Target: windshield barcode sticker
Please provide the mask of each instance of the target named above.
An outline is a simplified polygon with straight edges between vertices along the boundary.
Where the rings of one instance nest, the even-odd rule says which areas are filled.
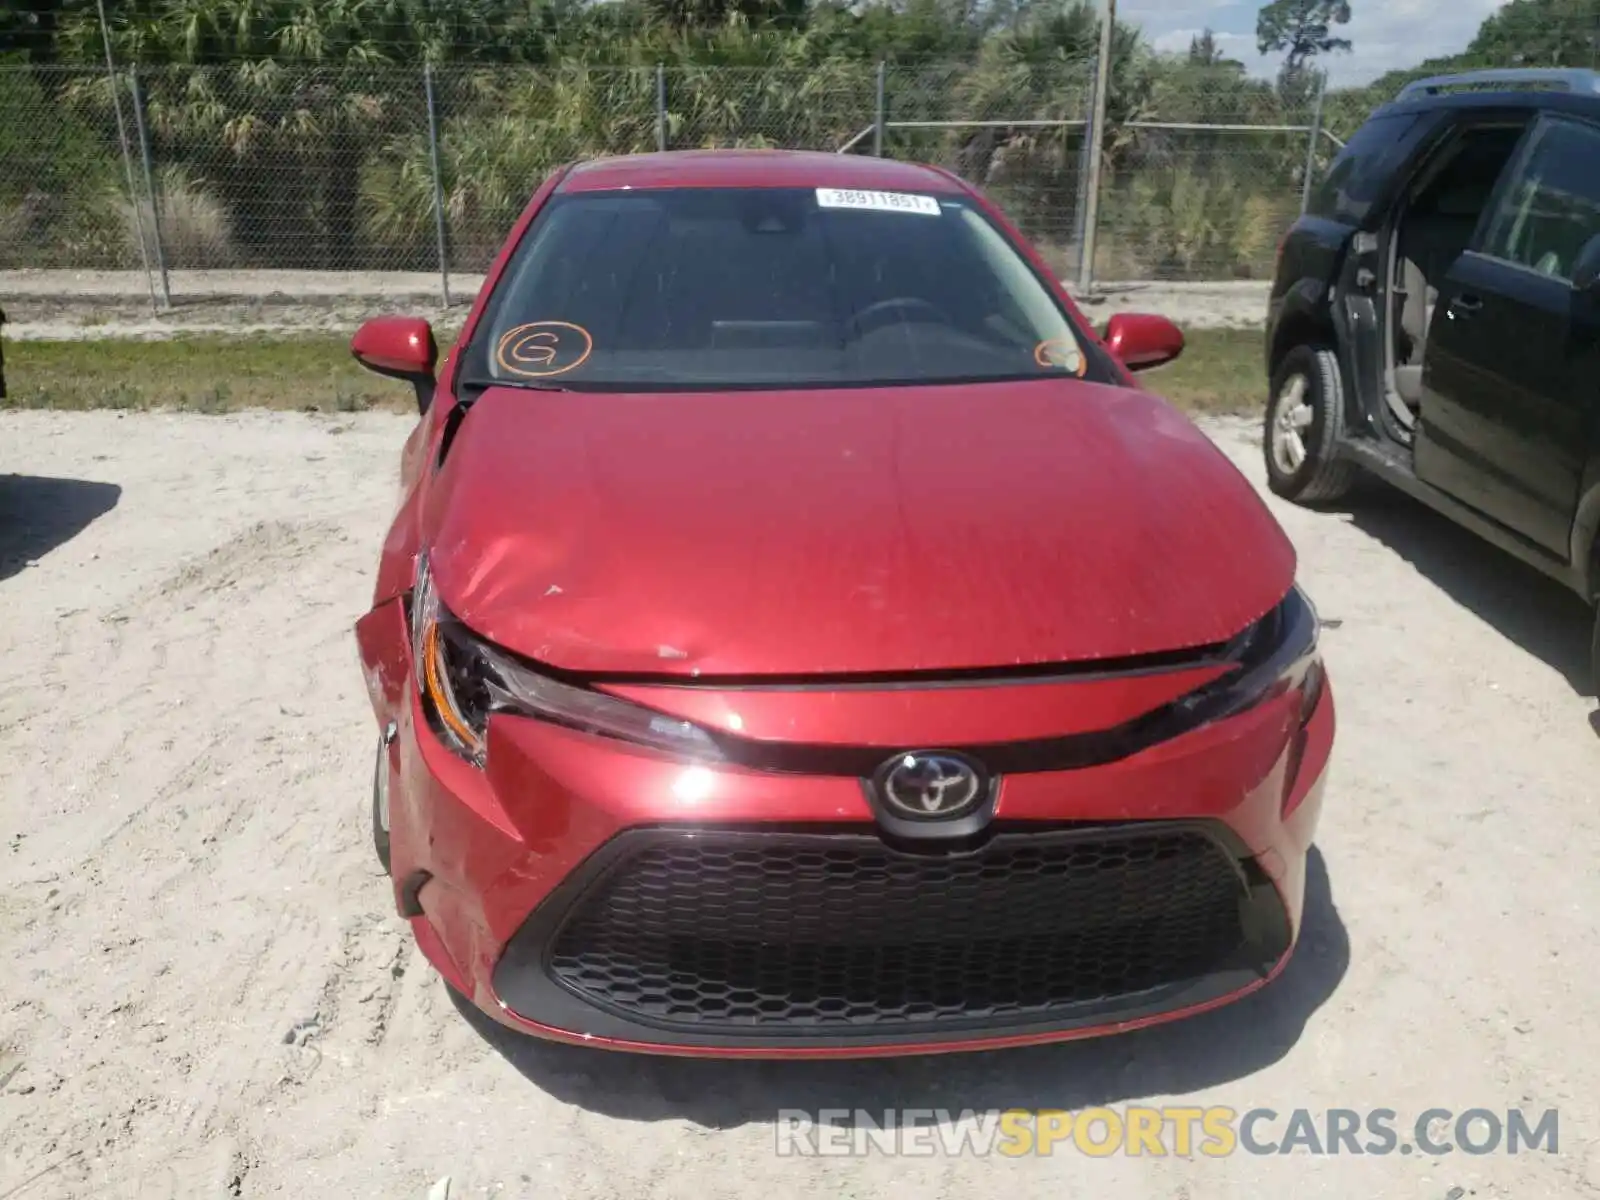
[[[939,216],[941,211],[938,201],[930,196],[913,194],[872,191],[819,188],[815,190],[819,208],[851,209],[910,213]]]

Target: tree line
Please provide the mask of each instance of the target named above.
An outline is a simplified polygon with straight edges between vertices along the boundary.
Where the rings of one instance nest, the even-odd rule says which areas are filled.
[[[663,132],[672,148],[732,145],[838,149],[873,123],[880,61],[889,120],[940,124],[890,130],[885,152],[945,163],[987,189],[1066,270],[1077,240],[1099,16],[1086,0],[533,0],[117,0],[103,31],[94,0],[9,0],[0,22],[0,267],[133,265],[137,230],[158,224],[169,265],[426,269],[437,261],[428,69],[449,255],[456,269],[479,268],[544,172],[572,157],[653,149]],[[1206,33],[1182,53],[1158,53],[1131,24],[1113,30],[1101,234],[1101,277],[1250,277],[1269,271],[1278,234],[1298,209],[1307,170],[1322,167],[1335,143],[1272,127],[1310,125],[1321,59],[1348,50],[1349,0],[1274,0],[1261,9],[1257,44],[1284,64],[1276,79],[1254,78]],[[1462,61],[1592,62],[1600,0],[1515,0],[1487,21]],[[1328,93],[1321,111],[1330,133],[1342,137],[1404,79]],[[141,127],[150,150],[153,206],[135,145],[132,196],[121,148]],[[120,75],[106,77],[104,32]],[[1193,127],[1255,126],[1258,133]]]

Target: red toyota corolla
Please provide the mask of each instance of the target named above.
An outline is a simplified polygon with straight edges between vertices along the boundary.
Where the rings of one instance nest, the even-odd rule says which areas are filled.
[[[1296,584],[1293,548],[1250,485],[1200,432],[1128,373],[1175,357],[1182,335],[1161,318],[1118,316],[1098,338],[1015,228],[969,186],[942,170],[875,159],[776,152],[696,152],[584,162],[547,180],[516,224],[442,369],[426,322],[386,317],[363,326],[352,346],[360,362],[415,384],[422,415],[404,450],[401,497],[358,639],[380,731],[373,805],[376,843],[422,950],[452,986],[501,1023],[548,1038],[656,1053],[743,1056],[877,1055],[1019,1045],[1125,1030],[1217,1007],[1268,982],[1292,952],[1335,722],[1311,605]]]

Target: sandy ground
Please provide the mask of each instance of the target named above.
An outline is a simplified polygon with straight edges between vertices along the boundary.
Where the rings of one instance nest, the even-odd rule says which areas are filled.
[[[1343,1197],[1440,1200],[1600,1195],[1600,989],[1596,989],[1600,754],[1581,680],[1587,614],[1560,590],[1397,496],[1322,515],[1273,504],[1301,551],[1303,576],[1330,625],[1324,640],[1343,722],[1312,877],[1307,935],[1287,974],[1249,1001],[1175,1027],[1059,1049],[874,1064],[760,1065],[645,1061],[520,1041],[460,1012],[412,945],[371,855],[366,811],[373,730],[350,633],[368,595],[407,421],[393,416],[18,414],[0,416],[0,752],[8,765],[0,803],[0,1197],[421,1197],[448,1175],[458,1196],[777,1198]],[[771,1127],[780,1107],[1070,1108],[1146,1100],[1316,1108],[1560,1108],[1561,1154],[1338,1157],[927,1159],[780,1159]],[[1259,475],[1251,427],[1237,422],[1208,426],[1253,479]]]
[[[149,284],[143,272],[0,271],[0,305],[10,318],[5,335],[19,340],[122,337],[150,339],[186,332],[265,333],[346,332],[364,318],[382,313],[405,312],[427,317],[444,329],[457,329],[483,281],[481,275],[451,277],[451,306],[445,307],[440,277],[430,274],[287,271],[173,273],[169,281],[173,302],[170,308],[153,308]],[[1259,326],[1265,319],[1268,286],[1257,282],[1229,283],[1107,283],[1080,298],[1092,319],[1099,323],[1118,311],[1161,312],[1186,328],[1237,328]]]

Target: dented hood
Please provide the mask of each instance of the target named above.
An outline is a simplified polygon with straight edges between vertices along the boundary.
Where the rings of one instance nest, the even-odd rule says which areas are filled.
[[[575,672],[725,676],[786,676],[951,670],[1090,660],[1180,649],[1224,640],[1270,610],[1293,583],[1293,548],[1247,481],[1192,424],[1146,392],[1074,381],[1024,382],[961,386],[762,392],[610,394],[489,390],[468,413],[427,499],[424,534],[442,601],[480,635],[523,656]]]

